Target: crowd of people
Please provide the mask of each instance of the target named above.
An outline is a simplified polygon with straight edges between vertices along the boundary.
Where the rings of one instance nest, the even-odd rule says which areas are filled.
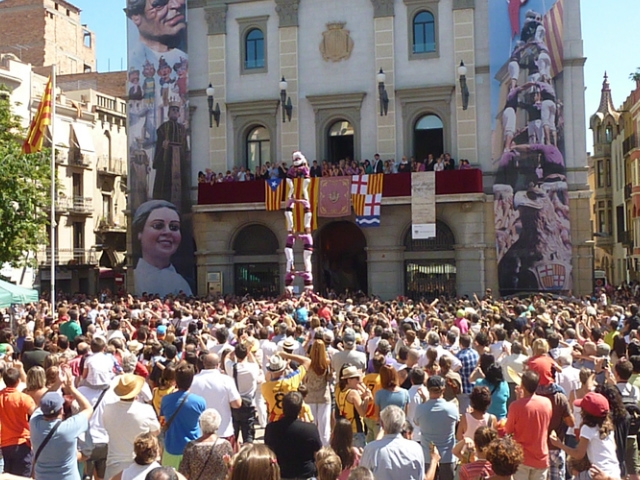
[[[348,158],[339,160],[336,164],[325,160],[320,163],[315,159],[309,169],[311,177],[324,177],[358,175],[381,173],[388,174],[429,171],[464,170],[472,168],[468,160],[462,158],[457,165],[455,161],[447,152],[436,157],[430,154],[423,160],[403,156],[399,162],[394,159],[382,160],[377,153],[372,160],[366,159],[360,162]],[[241,181],[266,180],[277,178],[286,178],[288,169],[287,162],[281,162],[273,163],[267,162],[252,172],[248,167],[235,167],[225,172],[216,173],[208,169],[198,172],[198,183],[206,183],[211,184]]]
[[[362,296],[326,299],[310,293],[277,299],[157,297],[72,298],[60,301],[53,312],[45,300],[16,311],[0,333],[0,441],[4,471],[0,478],[77,479],[279,480],[283,479],[356,480],[475,480],[637,479],[640,466],[637,435],[640,428],[640,312],[634,301],[635,287],[579,298],[534,295],[524,298],[494,299],[489,289],[482,297],[414,301],[400,297],[390,302]]]

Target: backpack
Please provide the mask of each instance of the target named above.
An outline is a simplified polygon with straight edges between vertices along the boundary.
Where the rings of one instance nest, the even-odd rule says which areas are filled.
[[[636,400],[633,396],[627,395],[622,396],[624,406],[631,417],[629,429],[628,436],[637,436],[640,431],[640,408]]]

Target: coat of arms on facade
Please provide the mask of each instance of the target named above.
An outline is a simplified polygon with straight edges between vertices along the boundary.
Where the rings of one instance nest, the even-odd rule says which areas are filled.
[[[349,58],[353,49],[354,43],[349,34],[349,30],[344,29],[346,22],[335,22],[327,24],[327,30],[322,33],[323,37],[319,47],[323,58],[326,61],[338,62]]]

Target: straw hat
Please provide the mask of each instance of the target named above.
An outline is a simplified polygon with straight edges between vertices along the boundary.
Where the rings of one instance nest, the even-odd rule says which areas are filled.
[[[144,384],[144,378],[140,376],[132,374],[125,374],[120,376],[113,392],[122,400],[127,400],[135,398],[140,392]]]

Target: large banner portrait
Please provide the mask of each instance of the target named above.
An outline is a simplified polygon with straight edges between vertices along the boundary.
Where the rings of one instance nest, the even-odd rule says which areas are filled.
[[[501,295],[528,291],[569,292],[572,287],[572,278],[568,188],[566,174],[562,104],[563,79],[562,64],[563,0],[489,0],[492,134],[492,156],[496,170],[494,189],[494,208],[499,284]]]
[[[127,74],[129,182],[128,208],[132,217],[132,230],[134,293],[139,296],[144,293],[162,295],[185,293],[190,296],[195,290],[194,255],[190,219],[190,184],[188,70],[186,0],[126,0],[128,48],[128,70]]]

